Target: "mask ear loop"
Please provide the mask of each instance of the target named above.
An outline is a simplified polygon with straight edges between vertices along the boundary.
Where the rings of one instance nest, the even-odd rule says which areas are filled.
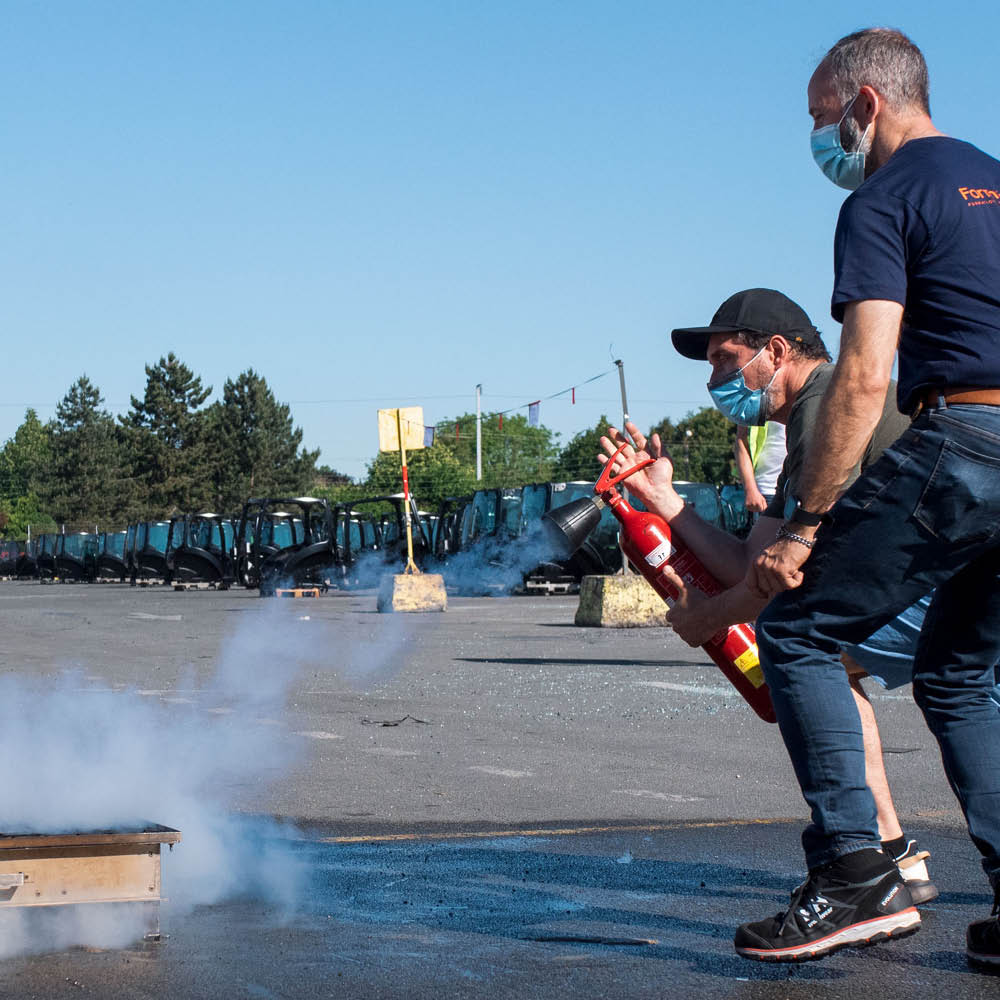
[[[837,126],[839,140],[840,134],[840,129],[854,105],[860,95],[860,91],[851,100],[846,107]],[[874,123],[873,119],[866,127],[859,141],[856,149],[850,151],[848,155],[853,155],[861,151],[864,145],[870,129]],[[842,149],[844,148],[841,140],[840,144]]]
[[[722,378],[710,380],[705,387],[710,390],[719,386],[725,384],[744,372],[745,368],[754,362],[763,352],[769,344],[765,344],[762,348],[741,367],[725,374]]]
[[[838,129],[846,119],[858,97],[860,96],[860,92],[857,93],[846,106],[838,123]]]

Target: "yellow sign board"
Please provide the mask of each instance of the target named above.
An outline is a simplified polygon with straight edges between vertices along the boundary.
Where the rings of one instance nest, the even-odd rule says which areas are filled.
[[[399,408],[398,413],[403,435],[403,441],[407,451],[422,449],[425,445],[425,430],[422,407],[421,406]],[[400,447],[397,426],[397,409],[380,409],[378,413],[379,451],[399,451]]]

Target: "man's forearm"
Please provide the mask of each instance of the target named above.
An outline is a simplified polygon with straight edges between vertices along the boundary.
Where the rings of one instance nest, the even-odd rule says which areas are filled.
[[[769,602],[751,594],[742,579],[739,583],[719,595],[710,602],[717,606],[712,618],[720,631],[730,626],[748,622],[753,623]]]
[[[753,622],[767,604],[767,600],[753,595],[742,581],[735,586],[712,598],[700,600],[688,606],[674,606],[669,615],[670,624],[684,641],[693,646],[701,646],[731,626],[748,622]]]
[[[851,472],[859,462],[882,414],[899,331],[902,307],[893,302],[870,301],[849,304],[846,312],[839,360],[819,411],[818,424],[822,431],[816,434],[804,465],[799,485],[799,499],[807,510],[821,512],[828,510],[843,491]]]
[[[698,515],[692,507],[686,506],[667,519],[671,527],[711,575],[725,587],[731,587],[745,576],[749,556],[745,541],[707,522]]]

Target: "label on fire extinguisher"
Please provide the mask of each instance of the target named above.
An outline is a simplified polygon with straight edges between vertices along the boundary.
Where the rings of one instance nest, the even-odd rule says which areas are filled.
[[[669,540],[665,540],[645,556],[647,563],[655,569],[660,568],[672,555],[673,549]]]
[[[756,688],[762,687],[765,682],[759,659],[758,648],[755,644],[734,660],[735,665],[751,683]]]

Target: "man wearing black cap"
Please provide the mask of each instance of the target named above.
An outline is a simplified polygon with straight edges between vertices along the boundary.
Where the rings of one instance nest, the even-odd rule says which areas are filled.
[[[692,646],[700,646],[726,626],[754,620],[769,602],[749,590],[744,577],[754,556],[783,533],[786,505],[792,507],[804,457],[813,439],[825,432],[818,420],[820,404],[834,371],[822,338],[800,306],[778,291],[756,288],[734,294],[719,307],[709,326],[673,330],[673,346],[687,358],[711,363],[712,373],[708,388],[718,408],[733,422],[753,426],[772,420],[786,425],[787,453],[774,498],[744,542],[702,520],[671,487],[672,468],[655,435],[648,442],[632,423],[626,429],[637,448],[660,460],[652,468],[629,479],[630,489],[650,508],[665,517],[709,571],[728,589],[712,599],[690,591],[669,566],[665,571],[680,594],[668,618],[677,634]],[[877,805],[879,834],[885,851],[897,865],[916,903],[925,903],[938,896],[926,869],[926,855],[902,834],[887,782],[875,716],[860,679],[867,674],[889,689],[910,683],[914,640],[922,621],[922,609],[917,607],[861,643],[845,649],[844,660],[864,734],[866,776]],[[897,411],[892,398],[887,396],[882,415],[851,479],[867,468],[909,425]],[[625,439],[613,429],[602,445],[609,456]],[[626,464],[631,464],[632,453],[625,453]]]

